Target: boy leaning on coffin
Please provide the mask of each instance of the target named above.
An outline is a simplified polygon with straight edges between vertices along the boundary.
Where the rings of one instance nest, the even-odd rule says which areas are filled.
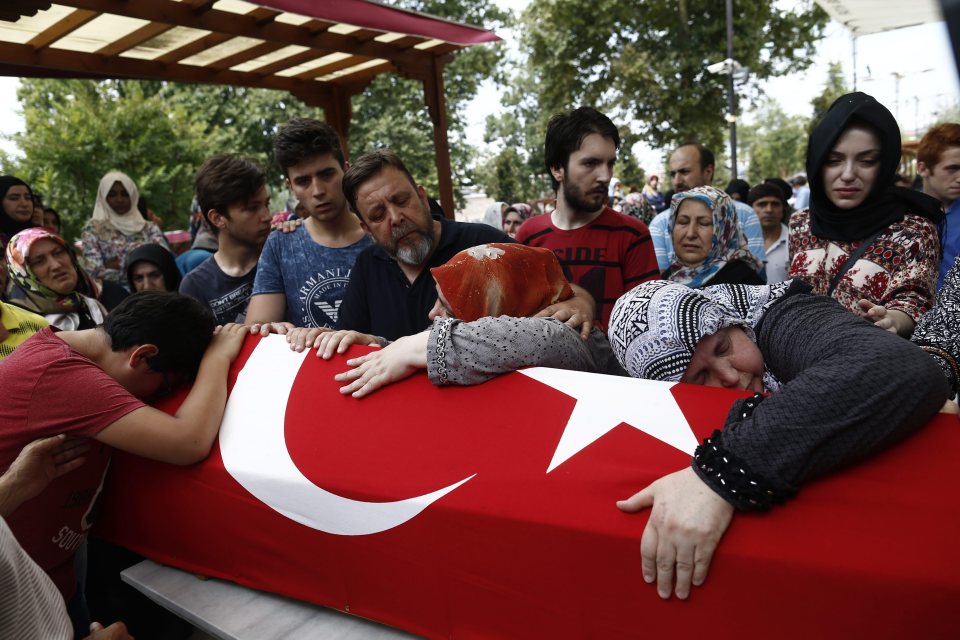
[[[67,602],[75,629],[85,631],[90,625],[74,570],[74,555],[91,525],[90,511],[99,493],[113,448],[173,464],[190,465],[207,457],[219,428],[227,397],[227,371],[239,352],[247,331],[243,325],[230,324],[217,328],[210,310],[196,300],[176,293],[145,291],[132,295],[115,308],[100,327],[75,332],[43,328],[0,363],[0,387],[5,390],[0,409],[0,469],[8,469],[25,445],[37,439],[61,435],[91,439],[83,466],[53,480],[41,494],[21,504],[8,517],[9,526],[32,559],[45,570]],[[175,415],[169,415],[142,402],[191,377],[194,384]]]

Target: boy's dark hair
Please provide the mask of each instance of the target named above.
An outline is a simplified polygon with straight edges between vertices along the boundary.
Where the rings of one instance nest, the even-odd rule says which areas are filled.
[[[756,200],[768,197],[773,197],[781,201],[782,204],[786,205],[786,200],[781,188],[775,184],[765,182],[757,185],[750,189],[746,202],[752,206]]]
[[[327,124],[318,120],[306,118],[294,118],[281,126],[275,138],[273,147],[275,160],[286,173],[289,168],[305,160],[319,155],[332,154],[343,169],[345,161],[339,137],[334,129]]]
[[[782,195],[782,199],[786,202],[793,194],[792,186],[786,181],[781,178],[775,177],[765,178],[764,183],[772,184],[779,188]]]
[[[740,201],[745,202],[747,201],[750,188],[749,183],[742,179],[733,179],[728,184],[724,191],[729,195],[733,195],[734,192],[740,195]]]
[[[684,147],[693,147],[697,149],[699,156],[699,164],[701,171],[705,171],[709,166],[715,166],[715,155],[711,150],[701,143],[693,141],[682,144],[678,147],[674,151]]]
[[[252,199],[266,183],[266,173],[258,163],[250,158],[234,154],[220,154],[208,158],[198,171],[195,182],[197,200],[205,219],[211,210],[215,210],[222,216],[229,217],[228,210],[230,204],[245,203]],[[211,223],[211,228],[217,228]]]
[[[149,360],[149,366],[153,371],[185,374],[191,377],[196,374],[205,350],[211,341],[216,323],[212,312],[203,304],[191,297],[174,292],[142,291],[127,297],[107,315],[102,327],[109,337],[112,351],[119,352],[134,346],[153,344],[158,348],[158,354]]]
[[[345,173],[342,179],[342,190],[351,210],[360,215],[356,205],[356,192],[362,184],[388,167],[392,167],[402,172],[407,178],[412,186],[416,189],[416,183],[400,157],[394,152],[387,148],[363,154]]]
[[[561,167],[566,171],[570,154],[579,149],[585,137],[591,134],[598,134],[613,141],[618,151],[621,143],[619,132],[611,120],[604,114],[590,107],[581,107],[571,111],[553,115],[548,123],[544,151],[545,163],[554,190],[559,189],[559,182],[553,177],[552,168]]]

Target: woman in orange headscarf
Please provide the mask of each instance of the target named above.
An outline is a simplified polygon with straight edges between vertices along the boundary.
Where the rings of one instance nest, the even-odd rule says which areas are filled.
[[[401,338],[382,349],[346,361],[353,368],[336,376],[344,385],[340,391],[358,398],[411,375],[419,369],[426,369],[430,379],[436,385],[469,385],[481,383],[499,374],[530,366],[542,366],[596,372],[623,374],[603,333],[594,328],[585,341],[576,330],[553,318],[532,316],[553,304],[571,297],[572,291],[553,252],[545,249],[505,243],[481,245],[460,252],[444,265],[431,270],[437,286],[438,300],[429,316],[433,323],[431,328],[418,334]],[[321,334],[314,343],[320,357],[328,358],[352,342],[367,342],[361,333],[337,331]]]

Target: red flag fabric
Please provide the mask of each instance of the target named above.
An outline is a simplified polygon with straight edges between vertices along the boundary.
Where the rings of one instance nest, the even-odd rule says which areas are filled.
[[[951,608],[960,598],[960,577],[952,550],[960,535],[960,507],[952,496],[956,478],[949,452],[960,445],[956,416],[941,416],[895,448],[861,464],[805,486],[797,498],[765,515],[737,514],[715,557],[706,583],[686,601],[662,601],[641,578],[639,543],[649,512],[628,516],[614,505],[661,476],[689,465],[688,447],[720,425],[738,392],[541,369],[505,375],[477,387],[435,388],[420,374],[361,400],[340,396],[334,374],[347,368],[342,357],[329,362],[289,352],[281,337],[250,338],[231,374],[232,392],[218,445],[205,462],[185,469],[117,453],[105,493],[97,533],[162,563],[340,609],[433,638],[636,638],[662,634],[672,637],[944,637],[954,634]],[[287,374],[294,378],[285,395],[279,391]],[[272,423],[279,404],[282,425]],[[183,395],[163,407],[173,411]]]

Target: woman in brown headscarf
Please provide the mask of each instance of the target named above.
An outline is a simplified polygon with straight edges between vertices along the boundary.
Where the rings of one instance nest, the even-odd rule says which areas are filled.
[[[346,384],[339,391],[358,398],[411,375],[419,369],[426,369],[430,379],[436,385],[469,385],[481,383],[499,374],[530,366],[544,366],[557,368],[623,374],[603,333],[595,328],[584,341],[576,330],[553,318],[532,316],[553,304],[571,297],[572,292],[553,251],[516,244],[486,244],[462,251],[444,265],[430,270],[437,284],[438,300],[430,314],[434,326],[426,331],[399,339],[382,349],[347,361],[352,369],[335,377]],[[314,343],[320,357],[329,358],[336,352],[343,353],[347,345],[358,340],[354,332],[323,333]]]

